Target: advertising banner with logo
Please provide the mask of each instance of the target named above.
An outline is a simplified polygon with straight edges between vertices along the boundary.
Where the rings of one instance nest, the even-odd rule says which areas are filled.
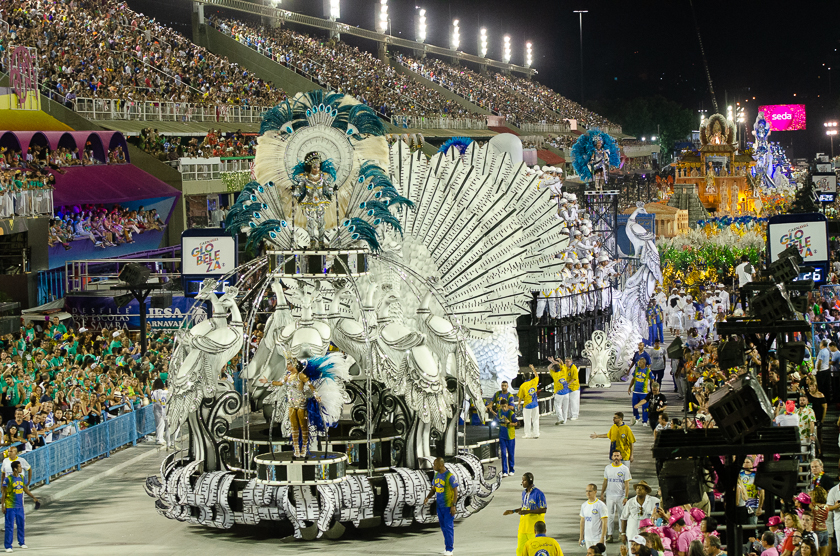
[[[784,105],[771,105],[759,106],[759,111],[764,113],[766,119],[772,131],[781,131],[806,130],[806,114],[805,105],[801,104],[786,104]]]
[[[65,300],[65,310],[72,315],[76,328],[100,329],[104,327],[114,327],[135,330],[140,330],[139,303],[134,299],[126,306],[118,308],[112,297],[86,296],[67,296]],[[195,303],[195,299],[181,296],[173,296],[172,303],[169,307],[161,309],[151,308],[147,300],[147,321],[151,326],[153,330],[172,329],[178,328],[184,317],[188,313]],[[206,317],[206,313],[203,303],[198,303],[195,308],[196,312],[194,322],[203,321]]]
[[[798,279],[803,280],[813,279],[819,285],[825,282],[828,276],[830,254],[829,250],[827,222],[824,215],[817,213],[811,214],[788,214],[773,216],[768,223],[768,263],[774,262],[782,251],[789,247],[794,246],[798,248],[806,266],[815,268],[815,270],[801,273]]]

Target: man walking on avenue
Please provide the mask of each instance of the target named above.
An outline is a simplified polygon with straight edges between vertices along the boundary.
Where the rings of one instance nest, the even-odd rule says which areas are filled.
[[[630,546],[628,541],[638,534],[640,529],[640,522],[645,519],[651,519],[653,512],[660,501],[659,499],[650,495],[652,491],[651,487],[643,480],[637,483],[634,488],[636,495],[625,503],[621,516],[621,542],[627,544],[629,550]]]
[[[428,503],[429,499],[436,496],[436,508],[440,526],[444,537],[445,547],[444,556],[452,556],[454,548],[454,518],[456,511],[456,502],[458,498],[458,482],[454,474],[446,469],[443,458],[438,457],[434,460],[433,468],[435,472],[431,489],[424,501],[424,505]]]
[[[609,453],[611,458],[614,451],[619,451],[623,460],[633,463],[633,445],[636,440],[631,429],[623,422],[623,412],[615,412],[613,419],[613,424],[608,433],[603,434],[593,433],[590,436],[591,439],[602,438],[607,438],[611,440]]]
[[[23,501],[24,492],[38,504],[38,499],[30,492],[21,475],[22,466],[19,461],[15,461],[11,464],[13,474],[5,479],[0,490],[0,497],[3,501],[2,509],[5,516],[5,540],[4,545],[7,552],[12,552],[12,546],[15,525],[17,525],[17,538],[20,547],[26,549],[25,538],[25,521]]]
[[[646,400],[651,379],[649,364],[644,358],[639,358],[637,362],[637,367],[632,376],[628,389],[628,394],[632,395],[633,420],[631,422],[631,426],[635,425],[640,418],[643,425],[648,423],[647,402]],[[645,402],[639,407],[637,407],[640,402]]]
[[[536,522],[545,520],[545,515],[547,506],[546,499],[543,493],[534,486],[534,478],[532,473],[527,472],[523,475],[522,484],[523,489],[521,507],[514,509],[505,511],[502,515],[510,515],[515,513],[520,515],[517,544],[516,556],[523,556],[525,553],[525,544],[536,536],[534,530]]]
[[[651,359],[650,367],[653,380],[661,385],[663,379],[666,366],[666,351],[658,339],[653,342],[653,346],[646,349],[647,352]]]
[[[552,358],[548,358],[551,363],[548,369],[554,385],[554,400],[557,419],[555,425],[561,425],[566,423],[566,420],[570,418],[570,396],[571,392],[569,384],[568,368],[563,365]]]
[[[607,526],[608,512],[606,504],[597,498],[597,487],[594,483],[586,486],[587,501],[581,505],[580,516],[580,533],[579,544],[584,542],[583,547],[588,548],[596,544],[605,542],[605,537],[607,530]]]
[[[614,532],[620,531],[620,517],[625,501],[629,499],[631,475],[629,468],[623,463],[620,451],[616,450],[612,452],[612,462],[605,467],[601,498],[606,503],[608,520],[607,537],[607,542],[614,542]]]
[[[580,405],[580,391],[579,370],[573,363],[571,358],[567,357],[565,360],[565,366],[568,370],[569,378],[569,386],[570,392],[569,396],[571,420],[577,420],[579,417]]]
[[[540,434],[539,425],[539,413],[538,392],[539,378],[533,365],[529,365],[532,372],[531,378],[527,382],[523,382],[520,386],[517,394],[519,398],[524,405],[523,414],[523,418],[525,425],[525,431],[524,438],[539,438]]]
[[[535,523],[535,537],[526,544],[524,552],[524,556],[564,556],[558,542],[554,539],[546,536],[546,526],[544,521],[539,521]]]
[[[513,475],[515,471],[515,428],[519,423],[516,417],[513,406],[508,404],[507,399],[501,399],[499,403],[499,409],[497,414],[499,422],[500,454],[502,465],[502,477]]]

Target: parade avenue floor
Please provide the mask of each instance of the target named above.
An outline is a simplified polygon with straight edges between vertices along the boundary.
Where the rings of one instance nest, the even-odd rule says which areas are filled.
[[[35,494],[49,500],[50,494],[71,490],[71,484],[76,482],[76,491],[44,504],[36,513],[28,506],[26,524],[28,552],[70,556],[108,553],[120,556],[166,554],[197,556],[262,553],[297,554],[306,551],[328,554],[357,555],[403,555],[437,554],[443,550],[442,536],[437,526],[394,529],[383,527],[359,532],[350,528],[340,540],[285,541],[266,527],[238,527],[226,531],[164,519],[155,511],[154,501],[145,494],[143,486],[146,475],[157,473],[164,452],[146,445],[130,448],[37,490]],[[517,476],[506,478],[489,506],[476,515],[455,524],[455,555],[514,555],[518,516],[502,516],[503,510],[520,506],[521,474],[527,471],[534,472],[537,487],[545,493],[548,503],[547,521],[548,535],[557,538],[566,555],[585,554],[584,550],[577,546],[580,504],[584,501],[586,484],[593,482],[600,488],[607,459],[608,443],[606,439],[590,440],[590,432],[607,432],[615,410],[629,415],[630,399],[623,384],[616,384],[608,391],[583,391],[580,420],[554,427],[555,417],[542,417],[540,439],[516,441]],[[634,480],[644,479],[656,488],[654,465],[650,457],[652,433],[639,425],[633,429],[638,439],[635,450],[643,463],[630,464]],[[678,402],[667,377],[665,391],[673,405]],[[607,553],[617,553],[618,544],[610,544]]]

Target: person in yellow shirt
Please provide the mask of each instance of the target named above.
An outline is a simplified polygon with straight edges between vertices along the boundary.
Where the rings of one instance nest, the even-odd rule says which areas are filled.
[[[551,377],[553,381],[554,391],[554,402],[557,419],[555,425],[563,425],[569,417],[569,406],[570,394],[568,368],[564,365],[553,358],[549,357],[550,364],[548,368]]]
[[[636,440],[631,429],[623,421],[624,416],[622,412],[615,412],[613,419],[613,424],[608,433],[603,434],[593,433],[590,436],[591,439],[602,438],[607,438],[611,440],[609,458],[614,451],[620,451],[623,460],[633,463],[633,445]]]
[[[547,505],[545,495],[538,489],[534,485],[534,478],[532,473],[527,472],[523,475],[522,482],[523,489],[521,507],[511,510],[506,510],[503,515],[519,514],[520,518],[518,532],[518,540],[516,554],[518,556],[524,556],[526,543],[535,537],[534,529],[535,525],[538,521],[544,521]]]
[[[546,525],[544,521],[539,521],[534,524],[535,537],[526,543],[524,551],[524,556],[564,556],[558,542],[554,539],[546,536]]]
[[[518,390],[517,395],[524,406],[523,412],[524,428],[525,430],[524,439],[539,438],[540,433],[539,428],[539,411],[538,392],[539,378],[533,365],[530,365],[531,372],[531,378],[527,381],[521,384]]]
[[[577,367],[573,364],[572,359],[567,357],[565,360],[565,365],[567,369],[569,377],[568,383],[570,391],[569,398],[569,411],[571,420],[576,420],[579,418],[580,404],[580,392],[579,371]]]

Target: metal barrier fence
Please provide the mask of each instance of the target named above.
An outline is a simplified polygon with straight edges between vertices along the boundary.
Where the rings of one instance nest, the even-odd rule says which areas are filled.
[[[137,440],[155,432],[155,421],[152,404],[146,406],[117,417],[109,419],[103,423],[78,432],[26,453],[25,458],[32,468],[32,484],[43,482],[48,485],[52,477],[71,471],[81,469],[82,464],[101,457],[109,457],[112,451],[129,444],[136,445]]]
[[[420,129],[440,129],[463,130],[485,130],[488,128],[486,119],[479,120],[464,118],[456,118],[434,117],[414,116],[396,115],[391,117],[391,123],[398,127]]]
[[[178,167],[184,181],[213,180],[221,179],[221,174],[228,172],[241,172],[246,171],[250,172],[255,157],[232,157],[228,158],[212,157],[207,158],[182,158],[178,160]]]
[[[525,132],[539,132],[562,133],[569,133],[571,129],[570,125],[566,124],[551,123],[523,123],[518,127]]]
[[[75,111],[89,120],[119,120],[205,122],[257,123],[261,122],[262,114],[270,108],[259,106],[255,107],[230,105],[203,105],[192,103],[182,103],[159,101],[126,101],[119,99],[95,99],[79,97],[75,99]]]

